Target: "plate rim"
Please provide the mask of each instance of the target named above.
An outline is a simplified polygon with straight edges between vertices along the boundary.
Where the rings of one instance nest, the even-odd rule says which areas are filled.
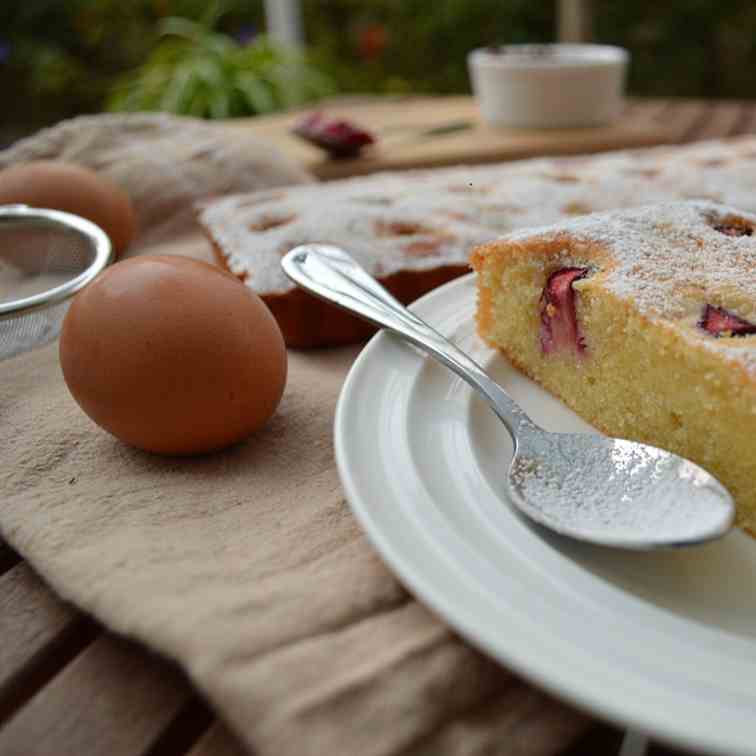
[[[576,690],[572,678],[547,665],[534,663],[531,657],[519,655],[518,648],[510,652],[495,643],[475,626],[474,618],[459,615],[452,602],[427,574],[419,572],[403,554],[398,552],[389,535],[382,530],[354,475],[346,429],[350,419],[354,395],[365,372],[392,337],[380,331],[364,347],[351,366],[338,398],[334,422],[334,447],[338,473],[350,508],[372,545],[378,552],[389,569],[394,572],[416,597],[470,643],[498,662],[504,664],[523,677],[576,707],[623,727],[633,727],[649,733],[655,738],[688,748],[722,750],[735,754],[755,754],[756,748],[741,730],[722,732],[722,728],[705,731],[700,727],[694,728],[695,733],[682,731],[679,723],[671,722],[658,711],[649,712],[647,708],[636,706],[629,710],[606,690],[594,691]],[[440,286],[413,303],[412,308],[426,309],[468,287],[475,274],[471,273]],[[624,685],[615,681],[615,688],[622,689]]]

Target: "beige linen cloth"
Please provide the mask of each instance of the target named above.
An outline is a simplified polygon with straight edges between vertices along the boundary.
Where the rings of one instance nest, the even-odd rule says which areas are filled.
[[[303,167],[245,129],[228,127],[217,122],[162,113],[108,113],[75,117],[38,132],[0,152],[0,169],[22,162],[38,160],[54,160],[79,164],[106,176],[127,191],[133,204],[140,232],[138,246],[147,246],[178,235],[194,222],[194,202],[218,195],[246,192],[291,184],[309,183],[314,179]]]

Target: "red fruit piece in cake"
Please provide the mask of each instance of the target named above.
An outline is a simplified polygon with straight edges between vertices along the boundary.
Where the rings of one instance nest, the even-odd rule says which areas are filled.
[[[575,293],[572,287],[575,281],[585,277],[589,272],[588,268],[570,267],[557,270],[550,275],[543,290],[540,302],[540,314],[541,320],[540,339],[543,352],[547,354],[560,351],[575,350],[579,355],[585,352],[585,344],[579,328],[575,304]]]
[[[753,234],[753,230],[750,226],[738,224],[719,224],[714,226],[715,230],[725,235],[733,237],[750,236]]]
[[[725,336],[744,336],[752,334],[756,334],[756,325],[746,320],[723,308],[706,304],[703,311],[701,319],[697,325],[709,333],[716,337]]]
[[[338,158],[356,157],[364,146],[375,143],[374,137],[366,131],[347,121],[328,118],[323,113],[314,113],[307,116],[293,128],[293,133],[328,152],[331,157]]]

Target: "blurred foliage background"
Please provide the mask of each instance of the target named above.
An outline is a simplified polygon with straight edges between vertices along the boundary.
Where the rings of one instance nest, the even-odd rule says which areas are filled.
[[[553,41],[556,27],[555,3],[529,0],[302,0],[307,45],[304,51],[286,50],[266,39],[262,0],[25,0],[0,6],[0,81],[4,94],[0,125],[0,142],[72,115],[109,109],[165,109],[212,118],[251,114],[285,108],[336,93],[469,92],[465,55],[474,46],[497,43]],[[632,95],[756,98],[756,4],[751,0],[637,0],[631,1],[593,0],[594,40],[627,46],[633,55],[629,86]]]

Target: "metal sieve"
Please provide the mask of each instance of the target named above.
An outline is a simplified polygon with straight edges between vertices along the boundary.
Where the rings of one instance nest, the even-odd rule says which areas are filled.
[[[0,361],[53,341],[58,335],[71,298],[105,268],[112,258],[112,247],[106,234],[96,225],[78,216],[61,211],[34,208],[24,205],[0,205]]]

